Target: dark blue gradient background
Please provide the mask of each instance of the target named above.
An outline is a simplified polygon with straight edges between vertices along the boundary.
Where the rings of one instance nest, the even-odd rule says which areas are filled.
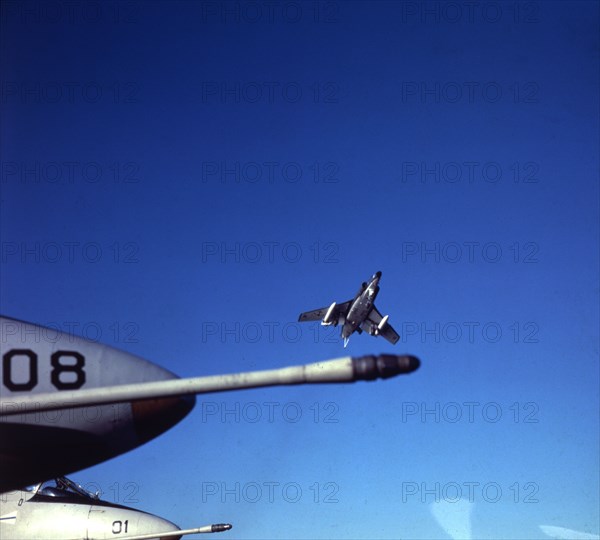
[[[540,524],[599,534],[598,205],[598,4],[594,2],[229,2],[3,3],[1,29],[2,313],[72,331],[151,359],[183,376],[262,369],[341,356],[393,351],[417,354],[424,364],[415,375],[379,383],[258,390],[204,397],[183,424],[139,450],[73,476],[81,483],[102,488],[105,498],[157,513],[185,527],[215,522],[233,522],[230,538],[547,538]],[[365,336],[353,336],[345,352],[336,332],[296,323],[299,312],[350,299],[363,279],[383,270],[378,306],[403,337],[397,346]]]

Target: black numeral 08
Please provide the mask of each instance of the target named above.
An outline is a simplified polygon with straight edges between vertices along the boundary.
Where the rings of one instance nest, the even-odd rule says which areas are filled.
[[[12,391],[28,391],[33,389],[38,383],[38,357],[36,353],[29,349],[13,349],[3,354],[3,363],[2,367],[3,381],[4,386]],[[58,350],[51,355],[51,382],[56,389],[61,390],[72,390],[81,388],[85,384],[86,376],[84,369],[85,359],[81,353],[75,351]],[[27,382],[14,382],[12,375],[12,363],[15,356],[27,357],[29,374]],[[63,363],[60,359],[65,358],[75,359],[69,363]],[[63,373],[74,374],[67,378],[73,380],[64,380]]]

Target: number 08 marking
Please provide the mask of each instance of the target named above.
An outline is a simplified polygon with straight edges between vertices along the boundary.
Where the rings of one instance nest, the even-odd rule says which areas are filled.
[[[38,355],[30,349],[12,349],[4,354],[2,360],[2,376],[4,386],[12,391],[31,391],[38,383]],[[86,375],[84,370],[85,358],[82,354],[76,351],[58,350],[51,355],[51,363],[52,369],[50,375],[53,386],[59,390],[70,390],[82,388],[86,381]],[[15,382],[13,378],[13,360],[16,356],[28,359],[27,371],[28,375],[26,382]],[[63,363],[62,358],[70,358],[69,363]],[[63,374],[69,374],[66,381]]]

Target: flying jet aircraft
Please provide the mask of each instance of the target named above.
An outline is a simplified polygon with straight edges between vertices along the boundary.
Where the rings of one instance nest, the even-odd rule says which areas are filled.
[[[216,524],[193,529],[181,530],[174,524],[157,516],[124,506],[100,500],[98,495],[90,493],[79,485],[65,477],[60,477],[54,480],[42,483],[25,490],[16,490],[0,495],[0,537],[4,540],[52,540],[75,539],[98,540],[117,539],[121,540],[174,539],[190,534],[222,532],[231,529],[230,524]]]
[[[231,527],[221,524],[181,531],[154,516],[139,519],[117,518],[108,503],[92,500],[66,480],[57,480],[54,494],[68,495],[61,501],[70,500],[65,506],[45,507],[53,493],[40,488],[31,492],[23,491],[23,487],[40,483],[94,465],[140,446],[169,429],[186,416],[195,405],[195,394],[201,394],[267,386],[368,381],[414,372],[421,364],[415,356],[384,355],[342,358],[309,364],[269,370],[182,379],[157,365],[125,352],[52,329],[0,316],[0,340],[2,350],[0,421],[0,539],[22,538],[16,531],[28,530],[31,515],[46,516],[36,527],[49,527],[39,538],[83,539],[98,540],[107,537],[119,540],[145,540],[149,538],[168,538],[190,532],[219,532]],[[102,506],[105,518],[100,532],[96,522],[80,525],[92,528],[83,536],[74,536],[62,528],[65,519],[77,520],[83,503],[90,520],[96,507]],[[58,507],[73,518],[56,519]],[[106,527],[119,529],[118,521],[122,524],[120,532],[106,532]],[[159,532],[157,523],[163,523],[164,531]],[[119,508],[124,512],[136,510]]]
[[[379,282],[382,274],[379,270],[368,283],[364,281],[354,298],[340,304],[333,302],[330,306],[299,314],[299,322],[305,322],[321,320],[321,325],[326,326],[342,324],[341,335],[344,341],[345,348],[352,333],[356,331],[360,334],[364,330],[374,337],[380,335],[395,345],[400,337],[388,322],[388,315],[383,317],[374,305],[375,299],[379,291]]]

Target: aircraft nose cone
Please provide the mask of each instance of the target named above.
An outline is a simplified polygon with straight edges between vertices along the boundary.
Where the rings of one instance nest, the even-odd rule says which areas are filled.
[[[375,276],[379,278],[381,277],[382,273],[383,272],[379,271],[377,272],[376,272]]]
[[[141,442],[146,442],[166,431],[183,419],[194,407],[196,400],[195,396],[180,396],[175,397],[138,401],[132,403],[132,412],[135,430],[137,435]]]
[[[166,533],[173,533],[181,530],[177,525],[163,518],[149,514],[139,518],[137,525],[138,535],[143,535],[156,534],[156,540],[161,540]],[[164,540],[180,540],[183,535],[167,536]]]

